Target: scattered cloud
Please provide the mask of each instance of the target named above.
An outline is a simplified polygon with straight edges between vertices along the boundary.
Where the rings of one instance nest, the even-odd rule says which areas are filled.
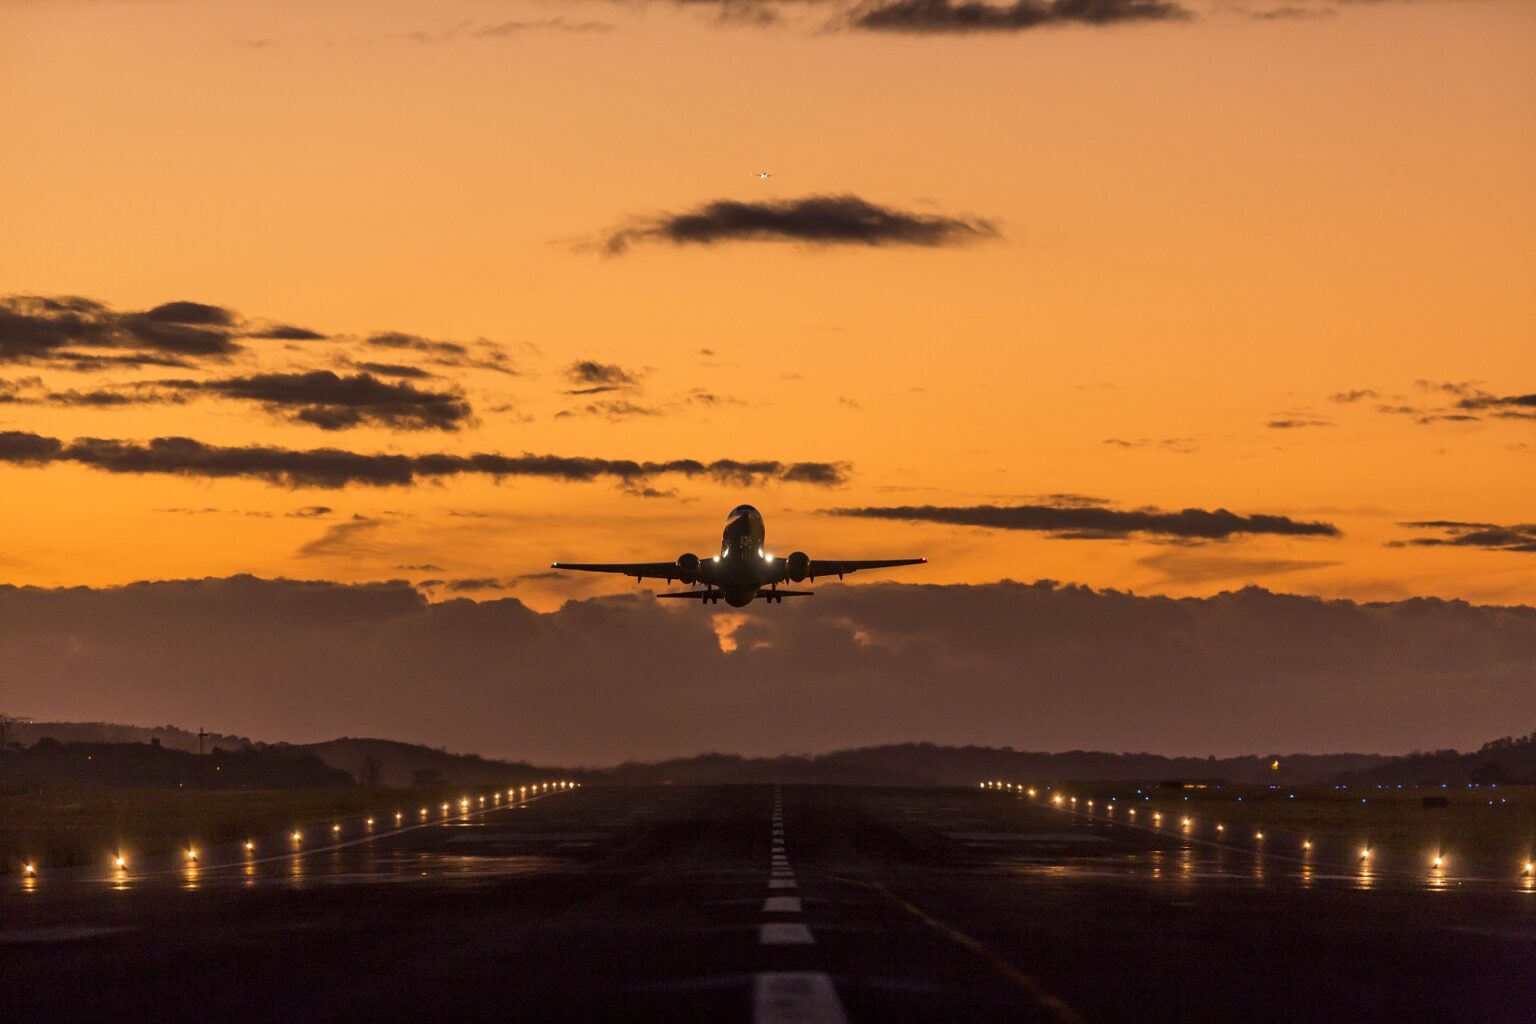
[[[1299,521],[1280,515],[1240,515],[1224,509],[1208,510],[1192,508],[1174,511],[1151,508],[1126,510],[1075,503],[1067,504],[984,505],[955,507],[909,506],[830,509],[833,514],[856,517],[980,527],[990,529],[1043,532],[1059,539],[1122,539],[1137,536],[1193,542],[1226,540],[1239,535],[1338,536],[1341,532],[1330,523]]]
[[[483,340],[470,344],[453,341],[432,339],[403,332],[389,331],[374,333],[366,338],[365,345],[371,348],[419,353],[432,365],[468,369],[479,369],[514,375],[518,373],[506,351],[496,343]]]
[[[361,553],[370,553],[373,549],[365,543],[365,538],[384,524],[383,520],[355,514],[351,520],[331,525],[317,538],[301,546],[296,553],[300,558],[355,555]]]
[[[1191,438],[1137,439],[1109,438],[1104,440],[1103,444],[1124,449],[1154,448],[1171,453],[1184,454],[1193,454],[1198,450],[1196,440]]]
[[[1318,427],[1328,427],[1333,426],[1333,422],[1321,418],[1301,416],[1291,416],[1272,419],[1266,424],[1267,428],[1285,430]]]
[[[443,29],[391,34],[390,38],[402,39],[422,44],[446,43],[461,40],[492,40],[513,38],[536,32],[584,33],[605,33],[613,30],[613,24],[597,21],[573,21],[560,17],[538,20],[514,20],[477,24],[465,22]]]
[[[1505,525],[1486,523],[1443,520],[1404,522],[1402,527],[1436,532],[1437,536],[1424,536],[1402,541],[1392,542],[1390,546],[1435,547],[1469,547],[1508,552],[1536,553],[1536,523]]]
[[[474,475],[500,479],[523,477],[578,483],[608,479],[630,484],[660,476],[677,475],[741,487],[773,481],[831,487],[846,481],[847,465],[839,463],[680,459],[661,462],[529,454],[411,454],[362,453],[333,448],[300,450],[265,446],[218,446],[183,437],[163,437],[144,442],[82,437],[69,442],[25,432],[0,432],[0,462],[26,466],[67,463],[120,474],[161,474],[208,479],[245,478],[288,487],[341,488],[348,486],[410,486],[427,481]]]
[[[107,358],[124,366],[170,359],[178,363],[202,359],[225,359],[239,350],[239,317],[226,308],[188,301],[168,302],[143,311],[118,312],[95,300],[75,296],[8,295],[0,298],[0,362],[15,363],[47,362],[61,365]]]
[[[371,425],[397,430],[458,430],[472,419],[472,409],[459,391],[428,391],[406,382],[387,382],[366,372],[345,376],[326,370],[295,373],[270,373],[202,381],[163,382],[184,391],[210,393],[229,399],[254,401],[273,413],[329,431]]]
[[[1054,0],[1044,3],[1022,0],[1009,4],[996,4],[970,0],[875,0],[853,9],[845,24],[851,29],[913,34],[951,34],[1018,31],[1071,24],[1099,26],[1142,21],[1175,21],[1192,19],[1192,13],[1184,7],[1161,0]]]
[[[603,363],[588,359],[573,361],[564,372],[571,388],[564,393],[568,395],[589,395],[638,388],[640,380],[640,373],[626,369],[616,364]]]
[[[1375,389],[1366,388],[1337,392],[1330,396],[1330,401],[1340,404],[1351,404],[1370,399],[1376,399],[1380,397],[1380,392]]]
[[[913,212],[875,204],[850,194],[761,201],[717,200],[686,212],[643,219],[609,234],[603,245],[609,254],[621,254],[637,243],[657,241],[681,245],[710,245],[735,241],[791,241],[810,245],[915,246],[951,246],[997,237],[998,231],[991,221]]]
[[[1156,552],[1137,560],[1138,564],[1159,572],[1155,585],[1177,584],[1189,585],[1223,581],[1247,581],[1307,570],[1339,566],[1342,562],[1327,560],[1309,560],[1257,557],[1237,557],[1214,554],[1182,547],[1175,547]]]

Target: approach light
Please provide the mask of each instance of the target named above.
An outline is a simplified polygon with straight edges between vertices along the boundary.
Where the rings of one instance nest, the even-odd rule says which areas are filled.
[[[341,826],[338,822],[338,824],[333,824],[332,829],[333,833],[339,833],[341,830]]]
[[[198,851],[194,848],[188,848],[185,852],[186,859],[190,862],[196,862],[199,856]]]
[[[254,851],[255,847],[255,844],[253,840],[247,839],[244,844],[244,849],[248,852]]]
[[[296,830],[291,833],[291,837],[292,841],[296,843],[301,841],[302,837],[302,833],[298,830]]]
[[[1215,826],[1215,830],[1219,833],[1224,833],[1225,829],[1225,825],[1219,823]]]
[[[1033,798],[1037,795],[1037,791],[1034,787],[1030,787],[1027,791],[1027,795],[1031,798]]]
[[[1160,822],[1162,818],[1161,812],[1155,812],[1153,816],[1155,822]]]
[[[1188,817],[1184,817],[1182,820],[1182,826],[1185,828],[1189,828],[1192,824],[1192,819]]]
[[[1536,862],[1527,861],[1523,868],[1523,874],[1530,877],[1536,870]]]
[[[1060,794],[1053,795],[1052,803],[1058,806],[1063,803],[1063,798]]]
[[[450,803],[445,802],[441,805],[441,809],[443,813],[447,814],[450,808]]]
[[[1264,833],[1261,831],[1256,832],[1254,837],[1256,841],[1263,841],[1264,837]]]
[[[428,816],[429,812],[428,808],[424,807],[420,811],[420,816],[425,819]]]
[[[1432,865],[1436,870],[1442,868],[1446,857],[1442,854],[1438,854],[1433,858]]]
[[[1137,811],[1133,808],[1128,809],[1128,816],[1134,817]]]
[[[1368,861],[1371,856],[1371,851],[1369,847],[1363,847],[1360,852],[1360,857],[1361,861]]]
[[[1304,840],[1302,845],[1304,850],[1310,851],[1312,848],[1312,842],[1309,840]]]
[[[119,870],[125,870],[128,862],[120,853],[113,858],[114,867]]]
[[[23,865],[23,874],[29,877],[36,875],[36,868],[35,864],[28,862]]]
[[[368,817],[365,821],[366,826],[372,828],[375,823],[375,819],[372,817]]]
[[[396,823],[400,823],[403,819],[403,812],[396,811],[394,816]]]

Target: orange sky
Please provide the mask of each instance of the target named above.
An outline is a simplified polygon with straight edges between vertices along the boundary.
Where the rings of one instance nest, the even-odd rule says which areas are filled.
[[[0,428],[62,438],[188,436],[211,444],[411,452],[505,452],[651,460],[736,458],[848,463],[847,484],[734,487],[671,476],[652,481],[667,497],[636,498],[614,484],[464,478],[410,488],[286,489],[255,481],[112,475],[76,465],[0,468],[0,580],[45,586],[246,573],[346,580],[495,578],[535,607],[628,586],[624,581],[517,579],[567,559],[666,559],[715,544],[725,510],[745,499],[764,510],[772,547],[824,557],[929,556],[931,566],[886,577],[916,582],[1051,578],[1146,592],[1206,594],[1243,585],[1364,599],[1430,594],[1500,602],[1536,602],[1536,554],[1478,547],[1389,547],[1437,533],[1400,526],[1416,519],[1524,525],[1536,521],[1536,419],[1419,422],[1380,405],[1451,411],[1459,397],[1415,382],[1454,382],[1493,397],[1536,393],[1536,68],[1536,6],[1517,1],[1312,5],[1329,16],[1264,20],[1227,3],[1183,23],[1075,26],[960,38],[826,30],[831,5],[795,5],[779,25],[717,24],[708,10],[587,0],[446,3],[0,2],[0,101],[7,145],[0,166],[0,294],[83,295],[123,312],[188,299],[326,333],[327,341],[257,344],[221,365],[74,372],[52,365],[0,364],[0,378],[55,392],[159,379],[345,367],[377,330],[496,346],[519,373],[444,367],[422,386],[463,389],[477,422],[458,431],[322,430],[225,399],[90,410],[34,401],[0,405]],[[962,246],[827,246],[751,241],[692,247],[649,241],[610,257],[596,243],[616,225],[725,198],[766,201],[845,192],[895,209],[992,220],[1000,237]],[[1122,508],[1219,508],[1335,523],[1340,538],[1256,537],[1194,546],[839,518],[821,511],[853,506],[1013,504],[1083,494]],[[564,372],[578,358],[621,366],[638,382],[618,395],[648,415],[582,414]],[[1378,394],[1346,405],[1329,396],[1358,388]],[[1274,419],[1324,424],[1276,430]]]

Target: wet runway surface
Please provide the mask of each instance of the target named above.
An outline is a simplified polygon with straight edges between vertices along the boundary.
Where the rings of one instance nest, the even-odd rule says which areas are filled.
[[[1536,892],[1511,880],[1438,887],[1215,848],[963,790],[728,787],[579,790],[460,816],[363,825],[263,840],[256,850],[202,850],[196,867],[171,859],[126,872],[47,873],[29,884],[10,876],[0,897],[0,1018],[8,1020],[293,1020],[902,1022],[907,1021],[1536,1021]]]

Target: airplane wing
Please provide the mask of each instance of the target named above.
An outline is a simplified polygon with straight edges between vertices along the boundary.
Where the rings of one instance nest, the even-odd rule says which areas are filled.
[[[643,563],[607,563],[579,564],[554,562],[550,568],[563,570],[621,574],[635,577],[639,580],[652,579],[671,580],[680,578],[680,570],[675,562]]]
[[[865,570],[913,565],[927,563],[925,558],[907,559],[867,560],[836,560],[814,559],[810,560],[808,578],[814,579],[820,577],[836,576],[840,578],[849,573]]]

